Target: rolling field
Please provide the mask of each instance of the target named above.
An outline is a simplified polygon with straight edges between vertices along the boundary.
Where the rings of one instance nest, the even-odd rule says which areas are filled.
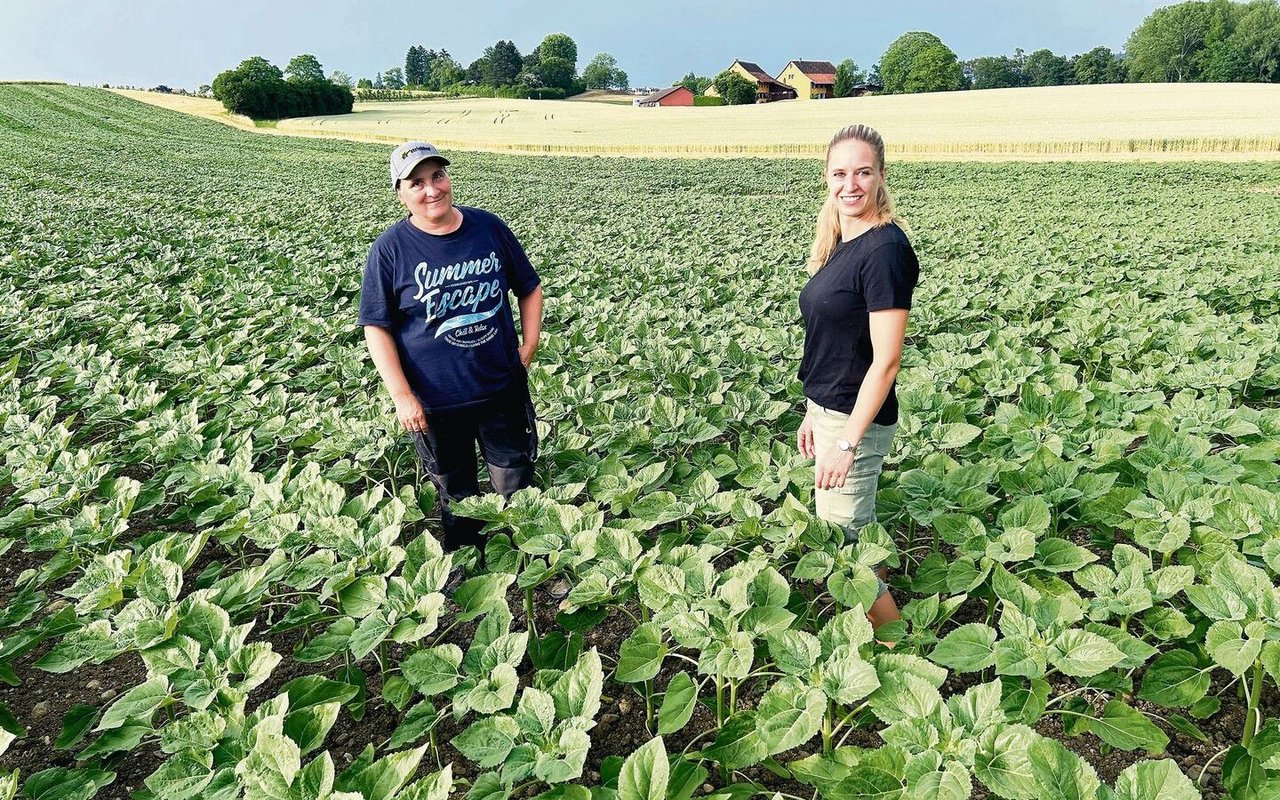
[[[493,524],[487,565],[447,596],[432,496],[367,356],[354,316],[368,243],[401,213],[385,183],[386,145],[257,135],[83,88],[0,87],[0,373],[0,797],[59,798],[389,800],[673,800],[970,798],[1132,800],[1275,797],[1280,774],[1280,163],[891,164],[891,181],[923,266],[898,388],[904,415],[877,501],[879,519],[854,546],[812,514],[812,465],[797,455],[800,286],[820,187],[814,159],[611,159],[450,153],[457,202],[492,209],[511,223],[543,277],[548,299],[542,346],[530,374],[543,444],[536,487],[506,502],[488,495],[465,508]],[[872,632],[863,613],[883,560],[906,622]],[[541,599],[536,587],[562,574],[576,585],[562,608]]]
[[[1280,86],[1261,84],[1139,84],[1106,86],[1074,86],[841,99],[817,102],[785,102],[758,106],[639,109],[607,103],[482,99],[358,104],[352,115],[284,120],[277,132],[390,142],[421,138],[445,147],[511,152],[705,157],[731,155],[811,156],[820,154],[834,131],[855,121],[872,125],[882,133],[894,158],[986,160],[1280,159]],[[129,96],[163,105],[171,101],[166,96],[139,92]],[[226,114],[215,101],[199,101],[213,114]],[[190,99],[178,98],[182,111],[196,108]]]

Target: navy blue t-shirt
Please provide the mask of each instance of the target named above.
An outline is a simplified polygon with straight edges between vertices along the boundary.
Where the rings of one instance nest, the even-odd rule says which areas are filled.
[[[539,277],[513,233],[496,215],[480,209],[457,206],[463,217],[460,227],[450,234],[436,235],[419,230],[406,217],[386,230],[370,247],[363,280],[358,324],[386,328],[394,338],[407,381],[427,411],[440,411],[478,404],[499,395],[517,377],[524,379],[518,352],[518,344],[508,292],[524,298],[541,284]]]
[[[911,309],[913,292],[919,277],[919,263],[907,236],[898,225],[892,223],[868,231],[849,241],[839,244],[824,266],[810,278],[800,295],[799,303],[805,326],[804,348],[799,373],[805,395],[823,407],[850,414],[874,356],[870,330],[870,312],[888,309]],[[899,420],[895,381],[872,422],[889,426]]]

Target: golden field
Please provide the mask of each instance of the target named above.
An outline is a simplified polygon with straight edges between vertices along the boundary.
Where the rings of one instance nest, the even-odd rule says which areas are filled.
[[[216,101],[140,92],[121,92],[129,97],[267,132],[385,142],[426,139],[443,148],[507,152],[692,157],[745,155],[812,156],[821,153],[832,132],[855,121],[872,125],[884,134],[891,157],[912,159],[1053,160],[1209,158],[1228,159],[1280,159],[1280,84],[1126,84],[1099,86],[1071,86],[869,97],[731,107],[645,109],[599,102],[474,99],[357,103],[353,115],[284,119],[272,128],[256,128],[251,120],[227,114]]]

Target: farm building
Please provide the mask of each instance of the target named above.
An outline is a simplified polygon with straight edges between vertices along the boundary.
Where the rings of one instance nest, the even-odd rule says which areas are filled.
[[[694,106],[694,93],[685,86],[673,86],[642,97],[636,98],[632,104],[637,107],[680,106]]]
[[[747,80],[755,83],[757,90],[757,103],[797,98],[796,90],[791,87],[779,82],[754,63],[735,60],[728,69],[739,74]],[[703,94],[710,96],[719,96],[713,84]]]
[[[786,65],[777,77],[779,81],[793,88],[796,92],[798,99],[824,99],[834,97],[834,89],[836,66],[829,61],[793,60]]]

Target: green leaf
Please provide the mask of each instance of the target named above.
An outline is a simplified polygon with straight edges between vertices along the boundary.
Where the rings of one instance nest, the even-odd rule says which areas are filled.
[[[1100,782],[1093,768],[1078,755],[1070,751],[1058,742],[1044,737],[1037,737],[1029,749],[1029,757],[1033,775],[1037,783],[1036,797],[1040,800],[1094,800],[1100,786]]]
[[[466,580],[457,588],[452,597],[453,602],[459,606],[458,622],[465,622],[479,617],[493,607],[506,605],[506,590],[515,581],[515,576],[504,573],[489,573]]]
[[[714,743],[703,751],[702,755],[717,762],[727,769],[740,769],[759,763],[768,755],[767,748],[757,733],[756,716],[754,712],[747,711],[737,713],[729,718],[719,731]]]
[[[430,731],[441,719],[443,714],[437,710],[429,700],[423,700],[411,708],[394,732],[388,744],[391,749],[400,748],[418,741]]]
[[[413,698],[414,692],[413,686],[400,675],[389,675],[383,680],[382,693],[383,700],[398,710],[403,710]]]
[[[404,660],[401,665],[403,677],[418,691],[428,697],[444,692],[456,686],[460,679],[459,668],[463,659],[463,653],[457,645],[445,644],[436,647],[419,650],[413,653]]]
[[[447,800],[453,787],[452,764],[446,764],[443,770],[430,774],[407,786],[396,796],[396,800]]]
[[[1174,650],[1165,653],[1156,658],[1148,668],[1143,678],[1138,698],[1167,707],[1175,708],[1191,706],[1206,696],[1210,685],[1212,666],[1202,666],[1196,655],[1186,650]]]
[[[981,623],[970,623],[959,627],[942,639],[928,657],[935,662],[959,672],[974,672],[982,670],[995,664],[995,651],[997,632],[989,626]]]
[[[345,791],[358,791],[365,800],[391,800],[415,772],[429,745],[424,745],[418,748],[394,753],[374,762],[353,775],[344,774],[338,781],[338,789]]]
[[[131,689],[113,703],[103,716],[94,730],[107,730],[120,727],[128,722],[133,721],[149,724],[153,713],[167,700],[169,691],[168,678],[164,676],[157,676]]]
[[[817,638],[811,634],[800,630],[786,630],[767,634],[766,639],[770,655],[777,667],[786,674],[799,675],[806,673],[812,668],[821,654],[821,647]]]
[[[619,659],[614,676],[616,680],[626,683],[635,683],[649,680],[657,675],[667,651],[666,645],[662,642],[660,629],[656,624],[651,622],[639,626],[621,645]]]
[[[90,705],[78,704],[69,709],[63,718],[62,729],[54,744],[55,749],[68,749],[80,742],[89,731],[96,720],[98,715],[98,708]]]
[[[1251,755],[1246,748],[1240,745],[1234,745],[1229,750],[1222,763],[1222,782],[1230,798],[1252,798],[1259,797],[1259,792],[1267,781],[1268,777],[1260,762]]]
[[[21,737],[26,735],[26,730],[3,702],[0,702],[0,731],[6,732],[15,737]]]
[[[481,718],[452,740],[453,745],[458,751],[481,767],[488,768],[496,767],[504,761],[514,745],[514,741],[519,734],[519,727],[513,718],[505,716]]]
[[[1240,623],[1231,621],[1219,621],[1210,626],[1205,637],[1205,648],[1216,663],[1232,672],[1237,677],[1241,677],[1252,668],[1255,662],[1261,654],[1263,641],[1260,637],[1248,635]]]
[[[1169,742],[1167,735],[1143,714],[1119,699],[1114,699],[1105,705],[1102,715],[1090,722],[1089,727],[1100,739],[1117,748],[1129,751],[1141,749],[1153,754],[1162,753]]]
[[[197,751],[212,751],[217,744],[227,726],[227,720],[214,711],[199,711],[187,715],[165,725],[161,731],[160,742],[163,752],[173,754],[186,750]]]
[[[284,733],[296,742],[302,755],[309,753],[322,745],[327,734],[338,718],[342,705],[337,701],[323,704],[315,705],[287,713],[283,727]]]
[[[682,671],[673,676],[666,688],[658,715],[658,731],[660,735],[673,733],[683,728],[689,721],[696,707],[697,693],[697,685],[688,673]]]
[[[669,776],[669,762],[662,737],[658,736],[638,748],[625,759],[618,777],[618,795],[620,800],[665,800]]]
[[[294,659],[304,663],[316,663],[328,660],[334,656],[347,650],[350,638],[356,627],[356,622],[348,617],[342,617],[332,623],[325,631],[294,651]]]
[[[335,781],[335,768],[331,757],[327,751],[322,753],[299,771],[291,785],[290,800],[329,800]]]
[[[493,714],[510,708],[515,699],[519,681],[518,676],[514,668],[507,663],[497,665],[486,679],[479,681],[475,687],[462,698],[455,695],[455,700],[459,708],[469,708],[481,714]]]
[[[770,755],[789,750],[806,742],[820,731],[827,706],[827,696],[818,689],[806,686],[799,678],[789,676],[781,679],[768,689],[762,697],[757,708],[757,733]]]
[[[879,690],[882,684],[876,669],[861,658],[852,646],[840,646],[822,666],[821,687],[828,697],[838,703],[850,705]]]
[[[1007,676],[1001,678],[1003,690],[1002,708],[1012,719],[1027,725],[1034,725],[1044,712],[1051,688],[1048,682],[1039,678],[1030,680]]]
[[[214,777],[211,752],[207,751],[199,752],[187,751],[172,756],[143,781],[150,791],[163,800],[186,800],[201,793]]]
[[[89,800],[103,787],[111,784],[115,781],[116,773],[95,769],[68,769],[56,767],[38,772],[30,776],[23,786],[23,792],[31,800]]]
[[[1115,783],[1115,800],[1200,800],[1201,795],[1188,777],[1182,773],[1174,761],[1165,759],[1156,761],[1144,760],[1132,765],[1121,772]]]
[[[1047,657],[1049,662],[1064,674],[1076,677],[1089,677],[1100,674],[1124,660],[1126,655],[1111,642],[1097,634],[1081,629],[1072,628],[1065,631],[1054,640],[1048,651]]]
[[[119,727],[104,731],[95,741],[77,753],[77,759],[86,760],[112,753],[130,751],[137,747],[145,736],[154,732],[149,724],[126,724]]]
[[[559,678],[549,691],[555,701],[557,716],[562,719],[578,716],[594,719],[599,710],[604,678],[603,669],[597,649],[593,648],[581,655],[577,663]]]
[[[1030,761],[1030,748],[1036,737],[1034,732],[1022,725],[1010,725],[990,729],[980,737],[974,761],[974,774],[985,785],[1002,797],[1028,799],[1034,797],[1036,786]]]

